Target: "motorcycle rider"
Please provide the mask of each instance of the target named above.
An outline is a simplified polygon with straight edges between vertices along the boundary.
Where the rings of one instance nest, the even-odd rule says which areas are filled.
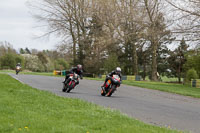
[[[69,77],[71,76],[69,75],[74,73],[78,74],[80,77],[81,80],[83,78],[82,73],[83,75],[82,65],[78,64],[76,67],[72,67],[70,71],[69,70],[70,73],[66,75],[65,79],[63,83],[68,84],[70,80]],[[80,83],[79,82],[77,79],[76,85]]]
[[[16,65],[16,71],[18,67],[19,71],[21,69],[21,65],[22,64],[18,63]]]
[[[18,63],[17,62],[16,67],[20,67],[21,69],[21,65],[22,64]]]
[[[19,73],[21,68],[21,64],[19,63],[17,63],[16,66],[16,74],[18,74]]]
[[[106,78],[104,84],[101,86],[102,88],[107,89],[106,84],[106,83],[109,79],[112,80],[112,76],[114,75],[118,75],[120,78],[120,83],[122,81],[121,68],[120,67],[116,67],[116,69],[114,70],[106,76]],[[106,88],[104,88],[104,87],[105,87]]]

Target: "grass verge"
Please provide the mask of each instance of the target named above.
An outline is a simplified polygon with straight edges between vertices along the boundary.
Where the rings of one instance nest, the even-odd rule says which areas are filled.
[[[200,88],[196,88],[189,86],[191,85],[186,85],[170,83],[155,82],[143,81],[133,81],[123,80],[122,83],[127,85],[140,87],[144,88],[157,90],[173,93],[182,95],[186,96],[190,96],[196,98],[200,98]],[[95,80],[104,81],[104,79],[94,78],[86,78],[90,80]]]
[[[23,74],[36,75],[49,76],[56,76],[52,74],[54,73],[52,72],[36,72],[26,71],[22,71],[18,74]],[[0,72],[5,73],[15,73],[15,70],[0,70]],[[61,77],[61,75],[56,75],[57,77]]]
[[[36,133],[68,133],[66,132],[75,133],[177,133],[178,131],[168,129],[145,124],[137,120],[132,119],[124,115],[117,111],[108,109],[89,103],[76,99],[72,99],[60,97],[53,94],[49,92],[37,90],[32,88],[27,85],[22,84],[9,76],[5,74],[0,74],[0,115],[1,113],[0,122],[0,133],[17,133],[21,132],[23,133],[27,132]]]

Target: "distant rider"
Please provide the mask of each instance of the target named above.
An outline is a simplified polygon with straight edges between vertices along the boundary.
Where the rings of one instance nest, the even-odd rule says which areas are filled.
[[[118,75],[120,77],[120,81],[122,81],[121,69],[122,68],[118,67],[117,68],[107,75],[104,83],[102,86],[103,88],[104,86],[106,90],[106,82],[110,79],[111,80],[113,75]]]
[[[22,64],[18,63],[17,62],[16,67],[20,67],[21,69],[21,65]]]
[[[69,70],[70,73],[66,75],[65,79],[63,83],[68,84],[70,80],[70,78],[69,80],[70,74],[74,74],[75,73],[79,75],[81,80],[83,77],[82,73],[83,75],[82,65],[78,64],[80,65],[75,66],[77,67],[72,67],[70,71]],[[79,80],[78,82],[77,80],[76,85],[79,84]]]

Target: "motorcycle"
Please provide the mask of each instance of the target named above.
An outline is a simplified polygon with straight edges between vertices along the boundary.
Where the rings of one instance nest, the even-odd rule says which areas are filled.
[[[119,87],[121,83],[120,78],[118,75],[114,75],[110,78],[112,79],[109,79],[106,83],[104,87],[102,87],[101,94],[103,96],[108,96],[109,97],[116,91],[117,87]]]
[[[16,69],[16,74],[17,76],[20,71],[21,67],[19,66],[17,66]]]
[[[70,74],[69,78],[70,80],[68,84],[67,84],[63,82],[63,87],[62,91],[65,92],[69,93],[73,88],[74,90],[74,86],[75,87],[77,82],[79,81],[79,77],[78,74],[74,73],[75,74]]]

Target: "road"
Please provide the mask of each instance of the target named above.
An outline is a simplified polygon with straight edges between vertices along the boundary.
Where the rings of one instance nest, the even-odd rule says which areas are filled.
[[[79,85],[75,89],[70,92],[72,93],[66,93],[62,92],[62,84],[63,78],[59,77],[42,76],[30,75],[23,75],[19,74],[19,75],[10,74],[10,75],[24,83],[41,90],[49,91],[57,95],[65,97],[77,98],[97,104],[106,107],[119,110],[123,113],[129,116],[140,120],[147,123],[160,126],[169,127],[180,130],[189,131],[193,133],[200,133],[200,99],[197,99],[164,92],[136,87],[129,86],[125,85],[121,85],[118,89],[113,95],[112,97],[104,97],[100,96],[100,87],[103,82],[101,81],[87,80],[85,79],[81,80]]]

